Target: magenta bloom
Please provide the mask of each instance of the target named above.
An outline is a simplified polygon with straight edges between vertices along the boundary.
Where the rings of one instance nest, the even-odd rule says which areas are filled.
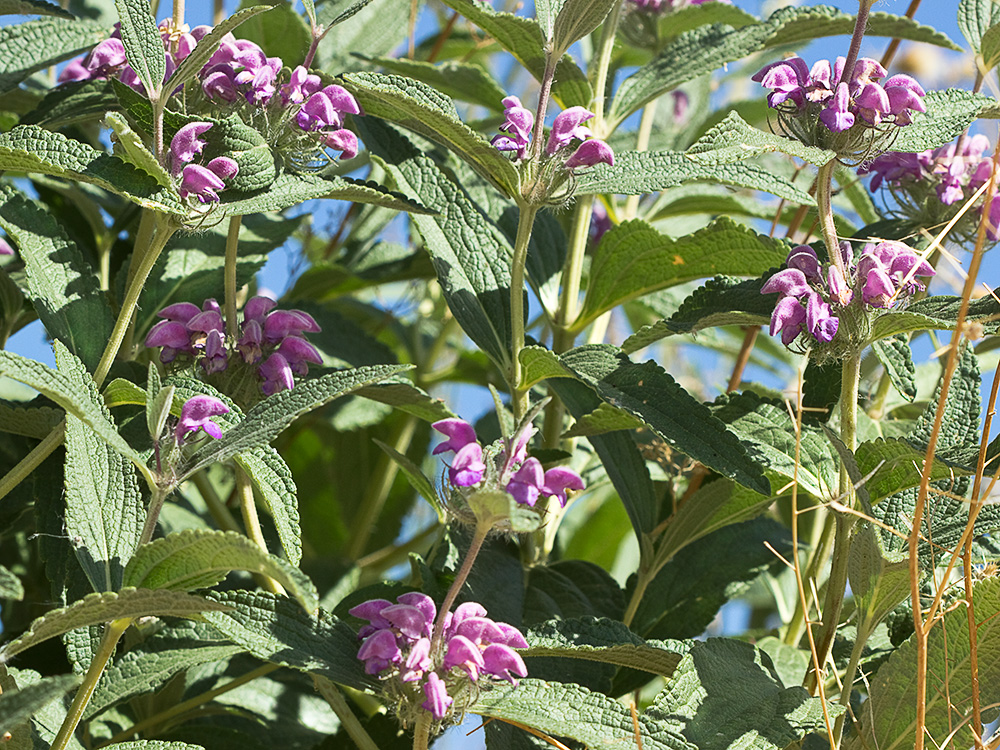
[[[202,122],[193,122],[180,128],[171,140],[170,146],[171,160],[174,175],[179,174],[184,165],[192,162],[195,156],[201,154],[207,142],[199,137],[212,127],[212,123]]]
[[[602,140],[596,139],[591,139],[583,142],[565,163],[565,169],[571,170],[583,167],[589,167],[601,163],[614,165],[614,154],[610,146]]]
[[[181,416],[175,431],[175,436],[178,443],[183,443],[189,434],[200,429],[210,436],[217,439],[222,437],[222,430],[216,423],[212,421],[211,417],[228,413],[230,409],[219,399],[205,395],[200,395],[188,399],[182,408]]]
[[[466,445],[457,452],[453,461],[448,470],[449,480],[453,485],[460,487],[467,487],[476,485],[482,480],[486,467],[483,461],[482,447],[476,442]]]
[[[432,451],[432,455],[437,455],[446,452],[457,452],[470,443],[476,442],[477,440],[474,428],[466,421],[455,418],[449,418],[432,423],[432,428],[448,437],[446,441],[441,443]]]
[[[570,145],[573,140],[584,141],[593,135],[592,131],[581,124],[595,117],[593,113],[581,106],[575,106],[567,109],[556,116],[546,147],[546,153],[551,156],[564,147]]]
[[[506,488],[507,492],[511,494],[518,503],[534,507],[542,491],[544,484],[544,477],[542,467],[538,459],[529,456],[514,474]]]

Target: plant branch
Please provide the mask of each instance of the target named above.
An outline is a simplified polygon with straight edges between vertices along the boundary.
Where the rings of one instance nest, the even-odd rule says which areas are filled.
[[[340,721],[341,725],[360,750],[380,750],[378,746],[365,729],[346,701],[343,694],[333,682],[326,678],[319,675],[313,675],[314,685],[329,704]]]
[[[525,266],[533,225],[539,207],[532,205],[522,205],[520,209],[519,220],[511,267],[510,304],[512,347],[509,373],[507,378],[511,396],[511,403],[515,422],[519,421],[527,411],[527,392],[520,389],[521,371],[519,355],[525,344],[524,291]]]
[[[237,305],[237,266],[239,237],[242,219],[241,215],[235,215],[230,218],[228,230],[225,257],[224,284],[227,338],[234,342],[238,336]]]

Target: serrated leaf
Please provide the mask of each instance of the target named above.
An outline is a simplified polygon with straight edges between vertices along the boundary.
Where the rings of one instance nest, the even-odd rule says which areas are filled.
[[[208,136],[209,141],[202,158],[211,159],[221,155],[232,159],[237,163],[239,171],[227,184],[227,188],[244,193],[250,193],[267,189],[274,181],[277,175],[276,158],[264,136],[254,128],[247,125],[237,116],[231,116],[214,124]]]
[[[633,715],[622,703],[578,685],[527,678],[521,680],[517,687],[502,685],[481,694],[478,701],[469,710],[473,713],[517,722],[553,735],[574,739],[590,747],[618,746],[627,747],[635,745],[637,732],[645,750],[695,750],[694,746],[685,741],[678,733],[641,713],[637,718],[638,728],[633,722]]]
[[[400,378],[396,382],[388,381],[372,386],[368,386],[358,389],[357,395],[392,407],[428,422],[432,422],[456,416],[442,399],[433,397],[407,380]]]
[[[871,631],[890,611],[910,596],[910,587],[907,556],[896,554],[891,560],[887,558],[877,535],[870,523],[865,524],[852,535],[849,553],[848,574],[852,595],[863,618],[860,628],[862,633]]]
[[[206,614],[205,619],[223,635],[261,659],[309,673],[319,674],[338,683],[360,689],[371,688],[375,683],[373,678],[365,674],[362,662],[357,659],[358,640],[353,629],[337,617],[321,610],[317,613],[305,612],[289,599],[265,592],[233,591],[229,592],[215,592],[209,595],[219,606],[218,612]]]
[[[174,181],[152,153],[147,149],[140,136],[132,130],[125,118],[118,113],[110,112],[105,117],[105,123],[113,132],[113,140],[124,154],[123,160],[134,165],[154,178],[163,187],[173,189]]]
[[[177,86],[182,86],[197,75],[219,47],[225,35],[250,18],[254,16],[272,9],[271,5],[261,5],[253,7],[242,9],[215,25],[209,34],[205,35],[176,69],[164,87],[164,91],[173,91]],[[310,7],[312,0],[308,0]]]
[[[691,294],[670,318],[645,326],[623,342],[622,349],[627,353],[632,353],[661,339],[673,335],[696,332],[706,328],[725,325],[767,325],[774,308],[774,302],[767,296],[759,293],[765,279],[742,280],[729,277],[716,277]]]
[[[46,0],[0,0],[0,15],[37,15],[56,16],[69,19],[75,18],[71,13],[59,6]]]
[[[737,224],[725,216],[693,234],[674,240],[658,232],[650,225],[640,220],[633,220],[614,227],[604,235],[594,254],[590,272],[591,281],[579,316],[572,326],[572,330],[581,330],[603,313],[627,301],[651,292],[700,278],[722,274],[758,275],[783,262],[788,252],[788,243],[759,234],[746,226]]]
[[[188,529],[153,541],[139,548],[126,566],[123,578],[125,585],[157,590],[186,591],[213,586],[225,578],[232,570],[241,570],[268,575],[287,589],[307,611],[314,611],[318,605],[318,593],[309,578],[297,568],[285,561],[264,551],[248,538],[234,532],[212,531]]]
[[[987,73],[1000,63],[1000,25],[995,24],[989,28],[982,38],[981,47],[981,56],[983,60],[982,70]]]
[[[884,367],[892,385],[903,398],[911,402],[915,399],[917,394],[915,381],[916,371],[912,358],[908,337],[903,334],[875,341],[872,346],[874,352]]]
[[[441,525],[446,522],[447,514],[439,497],[432,481],[424,475],[420,467],[403,454],[381,441],[374,438],[373,442],[395,462],[406,477],[411,486],[429,503],[434,510]]]
[[[327,28],[335,26],[349,19],[369,4],[372,0],[341,0],[336,0],[332,2],[323,3],[323,9],[329,15],[336,13],[329,21],[325,23]],[[309,8],[312,4],[312,0],[303,0],[309,14]]]
[[[139,467],[145,468],[145,462],[118,433],[114,427],[93,403],[88,394],[79,388],[76,380],[39,362],[25,358],[7,351],[0,351],[0,373],[32,387],[90,426],[102,440]],[[74,357],[60,341],[54,340],[53,345],[58,357]],[[86,372],[81,362],[76,361],[74,366],[80,371]]]
[[[81,253],[52,215],[39,204],[26,198],[9,186],[0,186],[0,224],[15,241],[25,265],[29,297],[48,333],[62,341],[91,369],[95,368],[111,335],[113,321],[108,304],[97,277],[85,262]],[[80,320],[86,320],[88,325],[80,325]]]
[[[969,43],[970,47],[978,54],[981,50],[981,42],[986,33],[994,24],[994,18],[995,6],[991,0],[961,0],[958,4],[958,26]]]
[[[10,733],[19,724],[30,719],[32,715],[53,701],[63,696],[79,684],[81,680],[79,675],[69,674],[42,678],[41,680],[14,691],[5,690],[0,697],[0,736]]]
[[[83,143],[33,125],[20,125],[0,135],[0,170],[34,172],[72,179],[96,185],[126,198],[144,208],[169,214],[185,216],[188,211],[173,191],[165,190],[148,174],[112,155],[100,152]]]
[[[12,657],[37,644],[75,629],[104,623],[119,619],[149,616],[162,616],[185,617],[194,614],[223,609],[223,605],[190,594],[160,590],[125,588],[118,592],[107,592],[91,594],[67,607],[52,610],[43,616],[33,621],[26,632],[0,649],[0,662],[8,662]]]
[[[147,0],[114,0],[120,21],[121,40],[124,46],[127,61],[143,84],[149,99],[159,98],[166,70],[166,53],[160,33]]]
[[[301,530],[296,487],[291,471],[279,453],[270,446],[260,446],[235,455],[234,460],[246,473],[272,518],[286,559],[294,565],[298,565],[301,559]]]
[[[528,630],[525,634],[529,647],[520,651],[523,657],[561,657],[585,660],[640,670],[670,678],[687,647],[681,642],[654,642],[663,645],[648,645],[646,641],[633,633],[622,623],[606,618],[583,617],[579,618],[550,620]]]
[[[651,361],[640,364],[633,363],[615,347],[604,345],[589,345],[576,348],[558,357],[539,347],[528,347],[522,351],[521,360],[524,370],[522,386],[537,381],[533,375],[539,363],[557,361],[568,373],[562,376],[547,374],[542,377],[573,377],[593,389],[602,400],[639,418],[673,448],[752,489],[765,494],[770,493],[770,486],[759,465],[748,456],[746,446],[715,417],[705,405],[695,399],[682,388],[658,365]]]
[[[507,367],[510,348],[510,259],[512,252],[505,236],[483,216],[463,191],[427,156],[421,153],[400,133],[370,117],[360,124],[366,144],[379,159],[399,188],[417,194],[428,204],[440,212],[432,216],[413,216],[414,221],[431,256],[445,298],[451,310],[467,335],[503,369]]]
[[[892,145],[892,149],[897,152],[918,153],[924,150],[936,148],[953,140],[961,134],[982,114],[997,107],[997,101],[991,97],[959,89],[949,89],[928,92],[923,101],[927,111],[915,115],[911,124],[899,129],[899,133]]]
[[[561,57],[575,42],[585,37],[598,28],[615,4],[617,0],[563,0],[557,15],[554,20],[554,26],[552,36],[552,46],[555,54]]]
[[[35,72],[85,51],[107,37],[108,30],[104,25],[93,21],[61,18],[45,18],[6,26],[0,28],[0,92],[9,91]]]
[[[508,94],[487,70],[478,64],[455,61],[446,61],[437,63],[389,57],[375,57],[372,61],[392,72],[418,80],[431,86],[436,90],[452,98],[480,105],[492,111],[499,111],[502,107],[501,101]]]
[[[367,114],[398,124],[449,148],[470,164],[475,170],[508,196],[517,198],[520,194],[520,176],[512,162],[483,137],[459,120],[452,101],[425,84],[401,76],[372,73],[352,73],[344,75],[343,84],[357,99]]]
[[[872,326],[871,341],[882,339],[901,333],[924,330],[954,330],[961,304],[961,297],[949,295],[936,295],[916,301],[901,311],[888,311],[877,317]],[[994,298],[994,294],[989,294],[969,304],[966,322],[982,323],[985,333],[993,333],[1000,329],[1000,305]]]
[[[926,451],[915,447],[901,439],[885,439],[879,438],[873,441],[866,441],[859,444],[855,452],[859,472],[867,478],[865,485],[869,493],[871,503],[875,504],[890,496],[919,485]],[[935,457],[930,476],[930,481],[953,480],[959,476],[965,476],[971,473],[969,467],[957,466],[948,463],[939,457]]]
[[[965,606],[947,609],[941,620],[935,622],[928,635],[924,732],[929,742],[941,747],[953,741],[956,746],[970,746],[974,743],[970,721],[974,683],[970,670],[969,614]],[[913,745],[916,730],[917,648],[915,635],[897,649],[870,680],[869,698],[862,707],[859,730],[848,746],[850,750],[877,746],[883,750],[895,750]],[[977,583],[972,591],[977,632],[978,686],[982,706],[994,705],[1000,698],[1000,579],[992,578]]]
[[[414,198],[389,189],[374,182],[336,176],[323,177],[315,174],[302,174],[280,173],[266,191],[250,197],[240,197],[235,193],[224,193],[216,211],[224,217],[279,211],[311,199],[326,198],[377,205],[413,214],[433,213],[433,209],[424,206]]]
[[[24,595],[23,585],[18,577],[4,566],[0,565],[0,599],[6,599],[18,601],[22,599]]]
[[[778,678],[767,654],[750,644],[730,639],[713,638],[695,644],[682,659],[677,671],[646,712],[651,718],[659,720],[702,750],[728,750],[735,747],[757,750],[779,750],[808,734],[825,728],[823,700],[811,697],[802,686],[784,687]],[[827,703],[825,709],[832,718],[844,712],[844,707]]]
[[[65,441],[66,450],[65,475],[65,530],[74,543],[74,552],[95,591],[118,590],[122,585],[122,571],[139,543],[146,512],[133,466],[126,458],[109,446],[83,422],[71,414],[67,414]],[[56,359],[60,373],[74,381],[79,392],[89,394],[91,408],[101,412],[108,423],[113,425],[110,414],[101,401],[94,382],[86,372],[81,372],[68,354],[56,351]]]
[[[537,21],[508,13],[494,11],[490,5],[472,0],[448,0],[445,4],[471,21],[496,40],[503,48],[509,52],[539,81],[543,79],[545,67],[545,35]],[[551,94],[564,109],[575,105],[588,106],[594,94],[586,76],[569,54],[563,55],[557,66]]]
[[[87,121],[97,121],[108,112],[118,109],[119,103],[108,80],[91,80],[68,82],[64,83],[48,92],[35,108],[20,118],[20,124],[29,125],[43,125],[50,129],[54,129]]]
[[[659,39],[670,39],[684,32],[710,24],[725,24],[737,28],[759,23],[759,19],[736,6],[721,2],[706,2],[700,5],[691,5],[672,8],[669,13],[660,13],[657,22]]]
[[[749,125],[737,112],[733,111],[721,122],[706,133],[685,152],[692,159],[707,164],[723,164],[741,161],[767,153],[782,153],[799,158],[809,163],[821,166],[831,161],[837,155],[834,151],[806,145],[796,140],[760,130]]]
[[[681,152],[665,151],[652,151],[644,152],[627,151],[616,153],[614,166],[601,164],[577,176],[575,194],[606,193],[637,195],[659,191],[693,181],[704,181],[731,186],[763,191],[802,205],[814,205],[815,201],[808,193],[772,172],[752,164],[706,164],[698,162]]]
[[[563,437],[584,437],[603,434],[620,430],[632,430],[644,427],[642,420],[606,403],[602,402],[598,408],[576,420],[572,428],[565,433]]]

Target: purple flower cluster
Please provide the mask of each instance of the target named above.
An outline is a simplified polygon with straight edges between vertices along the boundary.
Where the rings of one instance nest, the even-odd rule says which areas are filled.
[[[218,191],[225,189],[225,181],[234,178],[238,172],[238,165],[233,159],[223,156],[212,159],[205,165],[192,163],[196,156],[202,153],[207,143],[200,137],[212,127],[212,123],[202,122],[192,122],[180,128],[171,140],[170,147],[171,172],[175,178],[180,177],[179,191],[182,198],[194,197],[202,203],[219,201]]]
[[[582,479],[574,470],[564,467],[556,467],[544,472],[537,458],[527,456],[527,444],[533,432],[529,429],[521,432],[514,440],[510,453],[502,452],[496,469],[499,476],[497,483],[520,504],[534,507],[540,496],[555,496],[563,507],[567,501],[566,490],[581,490],[585,487]],[[432,423],[433,428],[448,438],[433,450],[433,455],[454,451],[455,456],[448,468],[449,482],[456,487],[470,487],[480,484],[488,474],[489,468],[484,461],[483,449],[478,441],[473,427],[463,420],[452,418]]]
[[[766,65],[751,78],[771,90],[767,100],[770,107],[792,115],[818,115],[819,121],[830,131],[837,133],[849,130],[858,122],[870,127],[877,127],[884,122],[902,126],[911,123],[913,112],[926,112],[922,99],[926,93],[914,79],[906,75],[895,75],[879,83],[888,73],[875,59],[858,58],[848,81],[842,80],[845,58],[839,56],[832,68],[828,60],[820,60],[810,69],[802,58],[793,57]]]
[[[594,138],[591,130],[583,124],[594,117],[594,113],[580,106],[573,106],[556,115],[545,149],[546,156],[551,158],[560,153],[568,155],[564,163],[565,169],[571,171],[578,168],[589,167],[599,163],[614,164],[614,155],[610,146],[602,140]],[[503,133],[494,137],[492,143],[499,151],[512,152],[517,160],[522,160],[526,157],[534,122],[534,114],[523,106],[517,96],[509,96],[503,99],[505,110],[505,122],[498,127]],[[582,143],[569,153],[575,141]]]
[[[15,255],[14,250],[7,240],[8,239],[0,237],[0,256],[5,255]]]
[[[926,287],[916,277],[930,277],[935,273],[932,267],[908,246],[896,241],[865,244],[859,259],[854,264],[850,243],[842,242],[840,248],[843,265],[847,270],[847,279],[836,264],[828,265],[825,274],[814,250],[804,245],[793,248],[787,257],[787,268],[773,275],[760,290],[764,294],[779,293],[780,297],[771,318],[770,335],[781,334],[782,343],[788,347],[804,330],[817,342],[832,343],[841,321],[834,311],[841,312],[855,300],[872,308],[888,309],[903,295],[910,295]]]
[[[175,436],[178,444],[184,443],[190,434],[202,430],[211,437],[217,439],[222,437],[222,430],[210,417],[229,413],[230,409],[220,400],[211,396],[199,395],[188,399],[182,407],[180,419],[175,430]]]
[[[933,190],[933,200],[942,207],[949,207],[964,201],[990,180],[993,170],[992,158],[984,154],[991,148],[989,140],[984,134],[962,137],[959,142],[918,153],[889,152],[858,168],[860,174],[872,174],[870,187],[873,192],[884,184],[891,188],[901,204],[915,205],[918,211],[926,206]],[[993,200],[987,230],[988,237],[993,241],[1000,239],[1000,201]],[[947,221],[950,212],[931,211],[931,222]]]
[[[508,624],[491,620],[482,605],[472,602],[463,604],[446,614],[438,644],[433,639],[437,607],[431,598],[418,591],[398,596],[395,604],[385,599],[369,600],[351,609],[348,613],[371,623],[361,628],[358,637],[362,642],[357,657],[365,662],[366,672],[392,683],[402,693],[423,701],[420,705],[438,720],[445,719],[452,710],[456,698],[469,693],[468,687],[485,677],[517,684],[517,677],[526,677],[527,670],[521,656],[513,649],[526,648],[528,644],[518,629]]]
[[[280,81],[284,65],[280,57],[267,57],[258,45],[248,40],[240,40],[230,33],[223,37],[221,44],[199,73],[200,88],[207,102],[226,112],[232,111],[236,103],[245,103],[250,108],[246,115],[252,119],[262,113],[277,125],[272,130],[284,129],[286,122],[294,123],[295,135],[304,136],[311,146],[341,152],[341,158],[348,159],[358,155],[357,135],[344,127],[345,114],[362,115],[361,107],[350,93],[338,85],[323,85],[319,76],[312,74],[303,66],[295,67],[286,83]],[[142,94],[143,89],[135,73],[127,63],[117,26],[111,37],[98,45],[87,55],[68,64],[60,76],[60,82],[116,77]],[[159,25],[165,49],[168,78],[179,64],[213,28],[209,26],[173,28],[169,19]]]
[[[224,371],[231,365],[231,355],[248,365],[255,366],[263,394],[270,395],[294,387],[294,376],[305,376],[308,371],[308,363],[321,363],[322,359],[316,348],[305,339],[304,334],[321,330],[311,315],[299,310],[275,310],[276,302],[264,297],[256,297],[246,302],[240,336],[235,343],[236,354],[231,352],[226,340],[224,320],[218,303],[213,299],[206,300],[201,310],[192,303],[175,303],[157,313],[163,319],[152,327],[145,341],[147,347],[161,347],[160,361],[167,364],[182,356],[186,359],[197,360],[207,375]]]
[[[695,6],[702,5],[709,2],[719,2],[725,4],[732,4],[731,0],[629,0],[630,3],[638,9],[652,13],[657,13],[668,12],[691,6]]]

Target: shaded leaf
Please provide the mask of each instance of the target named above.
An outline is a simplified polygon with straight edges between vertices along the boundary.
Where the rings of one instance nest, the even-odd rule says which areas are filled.
[[[918,153],[923,150],[936,148],[953,140],[966,130],[971,123],[984,113],[997,107],[997,101],[990,97],[959,89],[949,89],[928,92],[923,101],[927,109],[926,113],[917,114],[911,124],[901,129],[892,146],[894,151]]]
[[[576,42],[593,32],[604,20],[617,0],[563,0],[557,16],[555,17],[553,31],[551,36],[554,53],[560,56]]]
[[[908,337],[903,334],[898,335],[875,341],[872,348],[879,360],[883,365],[892,385],[901,396],[908,401],[913,401],[917,395],[915,379],[916,371],[912,358]]]
[[[106,38],[109,30],[102,24],[87,20],[61,18],[46,18],[3,26],[0,30],[0,92],[6,92],[15,87],[33,73],[87,50]],[[22,12],[14,10],[7,12]]]
[[[378,57],[371,60],[386,69],[404,76],[421,81],[449,97],[479,105],[494,111],[502,109],[501,101],[508,94],[487,70],[477,64],[450,60],[438,63],[389,57]]]
[[[20,579],[4,566],[0,566],[0,599],[22,600],[24,594],[24,590]]]
[[[77,674],[47,677],[14,691],[5,690],[0,697],[0,736],[11,732],[21,723],[29,719],[38,711],[53,701],[63,696],[79,684],[81,679]]]
[[[286,560],[297,566],[301,559],[301,530],[296,487],[291,471],[279,453],[270,446],[260,446],[235,455],[234,460],[246,473],[273,520]]]
[[[0,15],[41,15],[56,16],[69,19],[75,18],[72,14],[58,5],[44,0],[0,0]]]
[[[767,153],[782,153],[797,157],[812,164],[821,166],[832,160],[836,155],[834,151],[805,145],[799,141],[755,128],[746,123],[737,112],[733,111],[721,122],[712,128],[687,150],[686,154],[692,159],[707,164],[723,164],[740,161]]]
[[[121,36],[128,64],[136,73],[151,99],[160,94],[166,70],[166,53],[160,33],[146,0],[115,0],[115,5],[119,15]]]

